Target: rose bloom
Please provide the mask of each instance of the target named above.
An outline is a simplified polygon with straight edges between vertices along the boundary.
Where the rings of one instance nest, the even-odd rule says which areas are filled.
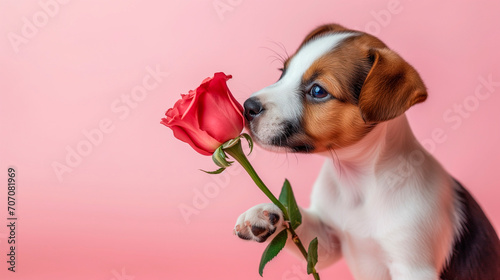
[[[161,123],[172,129],[175,137],[189,144],[194,149],[201,154],[206,155],[212,155],[215,150],[225,142],[240,135],[244,126],[243,108],[232,95],[228,88],[226,83],[232,76],[220,72],[214,74],[214,78],[206,78],[196,90],[192,90],[187,94],[181,94],[182,98],[176,102],[173,108],[168,109]]]

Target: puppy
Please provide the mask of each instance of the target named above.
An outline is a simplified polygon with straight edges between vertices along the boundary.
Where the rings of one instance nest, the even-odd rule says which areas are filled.
[[[297,52],[285,61],[280,79],[275,83],[253,94],[244,104],[247,126],[254,140],[265,148],[278,151],[321,154],[327,157],[313,188],[310,209],[301,209],[303,223],[296,231],[306,245],[316,236],[319,241],[319,269],[344,257],[355,279],[384,280],[434,280],[438,279],[469,280],[489,280],[500,279],[500,241],[494,229],[473,197],[416,141],[405,116],[405,111],[415,104],[425,101],[428,92],[415,69],[377,38],[368,34],[332,24],[319,27],[307,35]],[[274,204],[267,203],[252,207],[238,218],[234,231],[240,238],[262,242],[283,228],[283,214]],[[286,247],[299,254],[291,241]]]

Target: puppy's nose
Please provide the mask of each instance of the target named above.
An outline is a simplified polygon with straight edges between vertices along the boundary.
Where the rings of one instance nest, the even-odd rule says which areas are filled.
[[[247,121],[251,121],[255,118],[262,113],[263,109],[262,105],[258,100],[257,98],[249,98],[244,102],[245,116],[245,117]]]

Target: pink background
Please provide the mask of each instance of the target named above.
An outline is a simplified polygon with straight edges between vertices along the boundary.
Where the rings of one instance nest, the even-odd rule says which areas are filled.
[[[237,216],[251,206],[268,201],[237,166],[225,175],[209,176],[197,170],[214,168],[210,158],[198,155],[185,144],[175,140],[170,130],[158,124],[164,112],[184,93],[215,72],[223,71],[234,76],[228,85],[241,103],[253,92],[275,81],[281,64],[273,58],[275,52],[284,55],[280,43],[292,54],[308,31],[320,24],[334,22],[373,33],[408,60],[421,74],[429,90],[428,101],[409,110],[408,116],[416,135],[453,175],[473,193],[496,227],[500,229],[499,183],[500,143],[500,85],[480,88],[481,100],[474,96],[482,78],[500,81],[500,63],[498,34],[500,5],[498,1],[413,1],[409,0],[353,1],[246,1],[240,0],[176,1],[113,0],[107,1],[2,0],[0,4],[0,91],[0,132],[0,279],[261,279],[257,271],[259,258],[266,245],[242,241],[231,234]],[[308,207],[311,185],[323,160],[316,156],[274,154],[257,148],[252,161],[265,181],[277,194],[285,176],[291,181],[300,205]],[[7,170],[9,166],[17,167],[17,273],[8,272],[6,260]],[[301,260],[283,253],[267,266],[263,279],[306,279]],[[343,261],[321,272],[323,279],[352,279]],[[157,85],[139,96],[140,87],[149,74],[147,67],[169,74],[159,78]],[[58,179],[53,164],[66,164],[68,149],[86,154],[81,159],[71,158],[73,165]],[[178,206],[191,207],[197,212],[184,220]],[[90,145],[83,131],[94,135],[94,144]],[[454,110],[461,103],[467,110],[461,115]],[[102,121],[105,127],[101,138],[96,132]],[[225,12],[216,10],[213,4],[228,8]],[[124,100],[136,94],[135,101]]]

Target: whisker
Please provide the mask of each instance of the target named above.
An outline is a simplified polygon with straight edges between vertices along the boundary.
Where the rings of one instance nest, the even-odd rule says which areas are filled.
[[[289,58],[290,57],[286,49],[286,48],[282,42],[270,41],[274,44],[279,47],[283,50],[285,54],[285,58],[286,58],[285,60]]]
[[[289,156],[288,158],[289,153],[286,149],[285,151],[285,156],[287,165],[287,169],[291,168],[290,167]]]
[[[298,164],[299,160],[297,154],[298,153],[293,153],[294,156],[296,161],[296,164]]]
[[[277,61],[282,62],[283,62],[282,59],[283,58],[279,58],[275,56],[271,57],[268,58],[274,58],[271,62],[271,64]]]
[[[270,51],[276,56],[272,56],[274,57],[282,63],[284,63],[286,59],[285,58],[285,57],[276,51],[271,48],[267,47],[259,47]]]
[[[336,152],[336,150],[330,147],[329,149],[332,159],[333,162],[335,166],[339,171],[339,179],[341,178],[342,174],[342,167],[341,162]]]

